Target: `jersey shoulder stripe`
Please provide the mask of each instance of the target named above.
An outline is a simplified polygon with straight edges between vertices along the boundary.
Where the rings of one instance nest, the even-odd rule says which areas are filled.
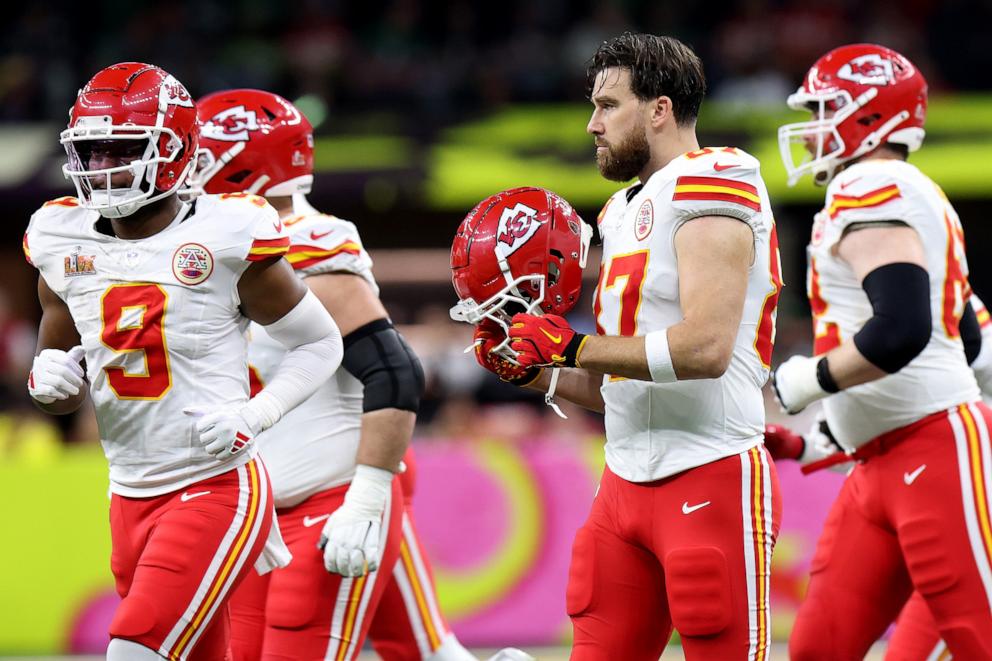
[[[341,254],[347,254],[357,256],[361,256],[361,246],[353,241],[345,241],[340,244],[329,249],[311,245],[297,244],[289,248],[286,258],[295,270],[302,270]]]
[[[761,211],[761,201],[758,190],[755,186],[746,182],[720,177],[692,176],[680,176],[676,181],[673,200],[692,201],[721,201],[739,204],[755,211]]]
[[[259,261],[275,257],[283,256],[288,252],[290,245],[290,238],[287,236],[271,239],[255,239],[252,244],[246,257],[246,261]]]
[[[897,184],[890,184],[857,196],[834,194],[827,212],[832,220],[839,214],[847,209],[855,209],[877,207],[902,197],[901,192]]]
[[[72,196],[65,196],[44,202],[43,207],[59,206],[70,207],[76,207],[80,206],[77,198]]]

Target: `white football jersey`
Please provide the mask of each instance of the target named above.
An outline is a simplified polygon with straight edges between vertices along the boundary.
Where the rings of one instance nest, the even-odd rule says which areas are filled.
[[[911,164],[900,160],[874,159],[853,164],[833,179],[827,190],[825,208],[815,216],[808,252],[807,289],[813,315],[815,355],[823,354],[855,335],[873,315],[871,304],[851,268],[835,254],[837,245],[851,223],[901,222],[918,232],[925,252],[931,291],[932,334],[926,349],[897,373],[833,394],[823,402],[828,423],[837,440],[850,450],[885,432],[909,424],[935,412],[979,398],[979,388],[966,360],[959,331],[959,321],[970,294],[963,232],[957,214],[939,187]]]
[[[209,455],[195,438],[194,419],[182,411],[192,407],[206,411],[243,406],[248,400],[246,319],[239,310],[238,280],[253,261],[284,254],[290,246],[276,211],[257,195],[201,196],[164,230],[143,240],[124,240],[98,232],[95,226],[100,216],[79,206],[75,198],[63,198],[47,203],[33,215],[25,236],[25,253],[49,286],[68,306],[85,350],[86,369],[104,450],[110,465],[111,490],[125,497],[147,497],[174,491],[247,462],[253,453],[245,453],[225,462]]]
[[[599,335],[635,336],[665,329],[683,320],[674,238],[682,224],[702,216],[730,216],[748,224],[754,232],[755,260],[749,271],[743,315],[729,368],[720,378],[660,383],[606,376],[601,390],[605,401],[606,461],[613,473],[633,482],[652,481],[744,451],[763,442],[764,410],[761,388],[768,378],[775,328],[776,308],[781,282],[777,240],[769,199],[755,158],[735,148],[706,148],[677,157],[644,183],[615,193],[600,214],[599,226],[603,241],[603,259],[594,307]]]
[[[290,507],[321,491],[350,482],[355,472],[355,461],[360,435],[364,385],[342,367],[309,398],[258,437],[260,451],[270,474],[275,504],[278,508]],[[330,215],[321,214],[308,205],[297,202],[294,206],[295,216],[283,220],[292,242],[286,257],[302,277],[333,272],[355,274],[365,279],[377,294],[379,290],[371,274],[372,261],[362,246],[357,229],[352,223]],[[262,327],[253,323],[250,328],[249,360],[260,386],[273,376],[286,351],[285,347],[268,336]]]

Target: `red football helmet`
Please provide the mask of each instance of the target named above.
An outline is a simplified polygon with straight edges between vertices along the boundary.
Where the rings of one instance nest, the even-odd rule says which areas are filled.
[[[244,191],[265,196],[290,196],[296,193],[309,194],[312,185],[314,149],[313,130],[311,124],[293,104],[276,94],[252,89],[236,89],[211,94],[200,99],[197,108],[201,129],[199,164],[191,183],[195,193],[202,191],[212,194]]]
[[[565,314],[573,308],[579,298],[592,230],[577,214],[569,203],[554,193],[540,188],[525,187],[500,192],[483,200],[465,217],[458,229],[451,250],[452,281],[460,301],[450,311],[452,319],[474,324],[490,318],[508,332],[510,318],[517,312]],[[493,349],[510,358],[514,355],[506,341]]]
[[[156,66],[133,62],[114,64],[98,72],[80,91],[71,109],[68,128],[59,135],[69,158],[62,171],[74,183],[82,207],[98,210],[105,217],[122,217],[134,213],[139,207],[169,195],[184,184],[194,162],[198,139],[198,131],[194,101],[183,85],[171,75]],[[110,154],[117,165],[93,169],[91,161],[96,154]],[[128,187],[113,187],[111,181],[114,174],[129,172],[134,178]]]
[[[810,110],[815,114],[812,121],[784,125],[779,128],[779,145],[791,186],[807,172],[812,173],[817,184],[824,185],[830,181],[841,164],[864,155],[886,142],[905,145],[911,152],[920,148],[925,134],[923,127],[927,108],[927,84],[921,73],[907,58],[888,48],[872,44],[855,44],[840,47],[824,55],[812,66],[799,90],[788,97],[787,104],[794,110]],[[792,145],[801,142],[811,157],[796,165]]]

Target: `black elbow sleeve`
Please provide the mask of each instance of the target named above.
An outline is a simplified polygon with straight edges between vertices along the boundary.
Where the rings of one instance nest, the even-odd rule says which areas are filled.
[[[873,315],[858,332],[853,339],[858,350],[867,360],[887,373],[896,373],[924,350],[928,343],[932,332],[932,318],[930,304],[930,285],[928,272],[918,265],[907,263],[894,263],[884,265],[870,272],[863,280],[862,286],[868,297],[873,309]]]
[[[965,306],[963,314],[959,324],[959,331],[968,364],[971,365],[978,356],[981,351],[982,345],[982,339],[981,328],[970,300]]]
[[[388,408],[395,408],[416,413],[425,387],[424,373],[420,361],[388,319],[379,319],[358,328],[343,338],[344,354],[342,365],[347,371],[364,384],[363,411],[367,412]]]

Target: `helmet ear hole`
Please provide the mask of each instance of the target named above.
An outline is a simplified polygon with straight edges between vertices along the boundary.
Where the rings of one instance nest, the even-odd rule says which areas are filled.
[[[873,114],[860,118],[856,121],[860,124],[864,126],[869,126],[881,119],[881,115],[878,112]]]

